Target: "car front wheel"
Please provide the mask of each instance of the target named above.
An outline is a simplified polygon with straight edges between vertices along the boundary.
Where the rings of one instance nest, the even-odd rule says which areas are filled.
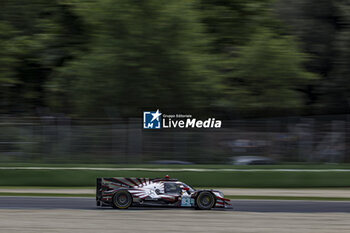
[[[208,210],[214,207],[215,203],[215,199],[213,194],[211,192],[205,191],[200,193],[199,194],[196,199],[196,208],[202,210]]]

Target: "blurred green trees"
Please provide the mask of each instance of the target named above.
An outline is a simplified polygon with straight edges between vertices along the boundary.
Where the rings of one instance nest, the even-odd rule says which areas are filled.
[[[275,16],[271,0],[236,1],[224,0],[202,0],[203,21],[206,26],[207,32],[212,39],[212,52],[219,60],[214,68],[221,79],[221,90],[214,103],[215,108],[234,116],[262,116],[300,113],[305,103],[305,96],[299,90],[310,83],[318,76],[306,71],[304,66],[307,59],[307,54],[301,52],[295,38],[288,35],[285,26]]]
[[[239,49],[237,56],[230,64],[231,70],[225,74],[225,82],[226,80],[225,90],[228,107],[232,107],[244,112],[256,115],[268,115],[264,111],[268,110],[274,114],[283,110],[290,114],[297,112],[303,105],[304,95],[298,90],[309,83],[317,77],[311,73],[304,70],[303,65],[306,55],[296,50],[297,47],[293,37],[278,35],[267,30],[261,30],[252,36],[250,41],[244,46]]]
[[[49,83],[48,89],[55,98],[50,100],[53,106],[65,102],[63,98],[69,98],[75,113],[86,115],[99,115],[113,106],[122,116],[138,115],[144,108],[179,109],[192,109],[201,108],[206,101],[206,92],[213,88],[206,82],[210,78],[208,68],[209,60],[205,35],[202,26],[199,22],[199,15],[194,9],[194,2],[183,0],[165,3],[161,0],[136,1],[124,0],[111,1],[87,2],[76,1],[72,6],[77,14],[83,19],[89,29],[88,36],[88,49],[79,53],[77,57],[56,71]]]
[[[46,97],[45,93],[46,85],[52,72],[58,67],[62,66],[64,61],[72,57],[76,47],[81,47],[84,41],[80,40],[82,29],[80,25],[80,19],[75,17],[67,6],[61,4],[57,1],[33,0],[35,1],[17,0],[1,0],[0,23],[0,47],[4,48],[0,54],[1,68],[0,75],[1,79],[0,83],[1,93],[1,113],[22,112],[31,114],[35,113],[38,108],[46,107]]]
[[[348,92],[350,85],[347,69],[349,68],[349,57],[345,54],[348,54],[349,48],[350,9],[350,2],[346,0],[297,0],[293,1],[283,0],[278,0],[276,3],[276,11],[278,16],[286,25],[289,30],[289,33],[296,36],[300,42],[301,47],[303,51],[310,55],[308,61],[305,62],[305,68],[309,71],[317,74],[320,78],[318,82],[305,86],[302,90],[308,97],[306,103],[309,109],[308,114],[314,113],[319,114],[350,113],[349,96]]]
[[[332,59],[333,68],[330,74],[323,87],[324,94],[321,102],[323,105],[323,107],[328,109],[328,111],[337,112],[343,112],[344,108],[348,110],[350,107],[350,1],[336,1],[335,8],[336,6],[336,16],[339,23],[337,32],[334,36],[334,40],[333,44],[334,48],[334,53]]]
[[[284,0],[273,1],[269,0],[181,0],[175,1],[153,0],[57,0],[49,1],[3,0],[0,4],[0,99],[1,113],[16,113],[32,115],[42,108],[75,116],[107,116],[111,111],[121,116],[139,116],[143,110],[159,108],[166,112],[178,112],[204,115],[214,113],[224,113],[230,117],[258,116],[306,113],[348,112],[348,107],[341,106],[334,110],[329,107],[339,100],[346,104],[349,96],[348,70],[349,66],[349,4],[345,1],[337,0],[315,1],[297,0],[292,2]]]

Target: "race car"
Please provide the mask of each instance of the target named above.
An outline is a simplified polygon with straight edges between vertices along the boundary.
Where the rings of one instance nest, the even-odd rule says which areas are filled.
[[[212,208],[232,208],[229,199],[224,198],[223,193],[217,190],[197,190],[182,182],[167,176],[163,178],[122,178],[118,177],[108,178],[97,178],[96,195],[96,206],[110,206],[119,209],[126,209],[132,206],[157,206],[180,207],[190,207],[202,210],[208,210]]]

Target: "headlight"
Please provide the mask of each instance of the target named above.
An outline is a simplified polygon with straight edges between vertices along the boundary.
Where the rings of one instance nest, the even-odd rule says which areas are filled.
[[[224,194],[222,192],[218,191],[216,191],[215,194],[217,194],[219,197],[224,198]]]

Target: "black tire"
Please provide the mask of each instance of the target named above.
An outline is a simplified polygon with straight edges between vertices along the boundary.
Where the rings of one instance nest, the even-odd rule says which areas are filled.
[[[216,199],[212,193],[207,191],[204,191],[199,193],[196,199],[196,209],[205,210],[209,210],[214,207],[216,200]]]
[[[112,206],[113,208],[122,209],[126,209],[131,206],[132,202],[132,197],[130,193],[126,190],[119,190],[121,191],[117,191],[113,196],[112,202]]]

